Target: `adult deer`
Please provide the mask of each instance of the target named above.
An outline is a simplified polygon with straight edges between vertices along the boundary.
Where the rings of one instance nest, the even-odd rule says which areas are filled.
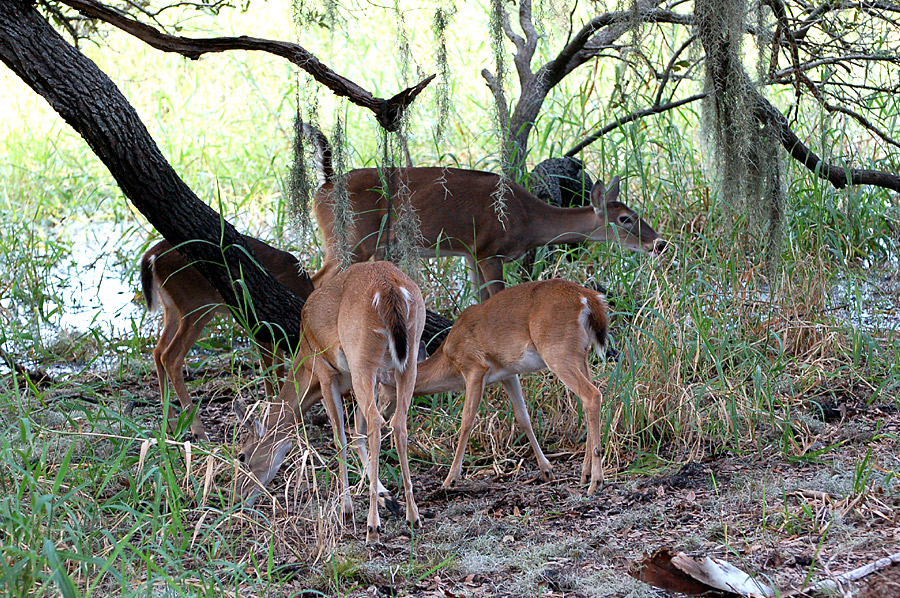
[[[262,487],[272,479],[284,460],[301,409],[299,398],[303,396],[303,408],[309,407],[312,389],[323,402],[333,427],[334,439],[340,453],[338,461],[343,516],[352,513],[346,458],[343,398],[352,389],[356,397],[358,430],[367,436],[367,446],[357,444],[369,481],[369,508],[367,522],[367,543],[380,538],[379,498],[386,492],[378,480],[378,458],[381,440],[381,429],[385,422],[378,408],[375,391],[378,380],[390,378],[396,390],[396,405],[390,422],[400,463],[407,520],[411,525],[419,525],[419,514],[414,500],[407,454],[407,414],[413,393],[417,372],[416,354],[425,323],[424,301],[416,284],[388,261],[352,265],[326,282],[310,295],[302,311],[303,333],[299,351],[279,395],[279,401],[269,413],[265,424],[255,420],[250,436],[238,453],[238,459],[249,471],[238,478],[238,494],[244,502],[251,503]]]
[[[534,247],[584,241],[605,241],[613,239],[632,249],[654,253],[661,253],[667,245],[652,228],[619,199],[619,177],[614,177],[607,188],[598,180],[591,192],[591,207],[559,208],[541,201],[520,185],[510,182],[504,195],[505,213],[499,218],[494,205],[500,178],[492,173],[451,168],[424,167],[381,170],[370,168],[351,170],[346,176],[345,184],[354,218],[353,227],[346,232],[353,261],[363,261],[383,255],[385,245],[393,239],[383,239],[388,204],[382,177],[391,176],[388,187],[394,189],[405,187],[420,224],[421,256],[460,255],[468,259],[472,280],[480,291],[482,300],[504,288],[502,262],[517,259]],[[333,210],[336,182],[331,160],[331,145],[318,129],[305,124],[305,130],[316,148],[320,185],[314,197],[314,207],[318,223],[325,240],[325,256],[322,269],[312,277],[316,286],[339,270],[340,264]]]
[[[594,346],[600,356],[605,354],[608,324],[606,304],[601,294],[566,280],[551,279],[508,287],[483,303],[470,306],[461,313],[447,337],[432,356],[419,364],[414,392],[415,396],[462,390],[466,393],[458,442],[453,462],[443,485],[449,488],[459,479],[466,446],[477,414],[485,386],[499,381],[511,400],[516,420],[526,433],[544,479],[552,479],[551,465],[541,450],[531,424],[519,379],[519,375],[550,369],[573,392],[581,399],[587,425],[586,447],[581,476],[582,485],[590,478],[588,494],[594,494],[603,481],[600,417],[601,393],[592,382],[588,361],[590,349]]]
[[[142,288],[149,310],[154,313],[161,304],[163,311],[163,325],[158,342],[153,353],[161,393],[165,396],[167,388],[166,381],[170,380],[183,410],[190,414],[194,408],[184,381],[183,368],[185,356],[198,339],[203,329],[214,315],[230,313],[217,290],[167,241],[161,241],[143,254],[140,265]],[[259,262],[279,281],[296,295],[306,298],[312,291],[313,287],[309,276],[294,256],[251,237],[243,237]],[[201,418],[194,412],[189,428],[195,439],[208,440]],[[275,358],[271,348],[264,344],[262,355],[264,369],[268,372]],[[178,418],[176,409],[170,404],[168,415],[169,430],[173,430]],[[267,373],[265,383],[268,396],[275,393]]]

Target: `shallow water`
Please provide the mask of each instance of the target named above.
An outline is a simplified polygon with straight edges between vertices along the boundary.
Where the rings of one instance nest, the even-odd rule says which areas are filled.
[[[80,361],[77,357],[70,362],[41,363],[53,376],[85,369],[104,370],[116,367],[120,360],[116,354],[107,352],[106,347],[119,345],[108,341],[132,339],[136,334],[144,338],[155,337],[158,318],[148,314],[140,292],[138,262],[150,233],[131,223],[100,221],[96,222],[67,222],[50,231],[47,237],[69,248],[66,256],[48,267],[47,285],[54,288],[42,290],[45,295],[52,296],[53,308],[43,310],[51,314],[45,318],[34,317],[35,306],[13,306],[8,298],[0,301],[0,307],[16,314],[20,331],[13,330],[7,337],[25,339],[37,337],[46,347],[87,334],[97,337],[105,352]],[[871,331],[900,331],[900,269],[895,261],[871,267],[863,276],[849,275],[840,277],[833,288],[829,309],[849,324]],[[28,347],[12,346],[9,340],[5,349],[27,364]],[[0,364],[0,374],[9,370]]]

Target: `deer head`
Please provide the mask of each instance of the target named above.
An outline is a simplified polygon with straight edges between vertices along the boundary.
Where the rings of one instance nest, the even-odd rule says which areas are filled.
[[[265,423],[249,412],[246,405],[240,400],[235,403],[235,410],[243,427],[248,427],[249,434],[237,454],[237,459],[240,465],[236,489],[236,500],[248,507],[252,505],[258,495],[271,481],[278,472],[293,444],[290,435],[295,426],[295,417],[292,409],[283,403],[272,404]]]
[[[605,240],[611,236],[630,249],[660,255],[666,248],[667,244],[648,223],[643,220],[636,212],[617,199],[620,193],[620,176],[615,176],[610,182],[609,186],[605,188],[602,182],[598,180],[591,190],[591,204],[599,220],[606,223],[609,230],[604,230],[602,238],[592,236],[592,240]]]

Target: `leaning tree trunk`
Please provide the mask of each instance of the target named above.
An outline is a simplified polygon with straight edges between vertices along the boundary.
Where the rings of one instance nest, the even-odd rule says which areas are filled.
[[[21,0],[0,0],[0,59],[33,89],[47,100],[57,113],[85,139],[93,151],[108,168],[125,195],[159,232],[196,266],[219,292],[226,303],[254,337],[263,341],[285,341],[295,347],[300,337],[300,312],[304,299],[294,295],[257,264],[239,233],[199,198],[180,178],[164,157],[135,111],[113,82],[90,60],[60,36],[28,1]],[[448,320],[430,313],[428,327],[431,337],[448,327]]]
[[[244,317],[249,329],[259,340],[278,340],[286,337],[294,345],[299,339],[301,301],[255,263],[239,233],[193,193],[167,161],[132,107],[115,85],[95,64],[60,36],[31,4],[18,0],[0,0],[0,59],[48,102],[85,140],[110,171],[125,195],[159,232],[201,271],[237,315]],[[253,304],[251,309],[241,309],[248,306],[244,293]],[[259,326],[263,322],[271,324],[277,331],[268,326]]]

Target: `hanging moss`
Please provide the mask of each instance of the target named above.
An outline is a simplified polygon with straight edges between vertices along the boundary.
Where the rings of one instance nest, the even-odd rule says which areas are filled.
[[[343,268],[352,263],[352,253],[350,245],[350,236],[354,228],[355,218],[349,199],[346,177],[346,153],[345,128],[342,112],[339,107],[335,116],[335,124],[332,135],[332,144],[333,148],[332,161],[334,172],[333,187],[330,199],[333,216],[333,246],[329,248],[338,260]]]
[[[785,197],[782,165],[776,135],[761,128],[755,117],[755,99],[758,92],[743,66],[742,42],[747,26],[748,9],[746,0],[697,0],[695,4],[698,32],[706,53],[706,90],[714,92],[704,100],[702,126],[711,145],[719,192],[726,204],[743,213],[748,213],[757,233],[766,236],[769,267],[779,252]]]
[[[318,128],[318,85],[306,73],[298,73],[296,88],[296,109],[294,122],[292,152],[292,161],[288,171],[286,192],[291,225],[294,225],[303,243],[310,241],[314,235],[312,220],[310,215],[312,196],[316,187],[316,176],[310,172],[308,154],[312,149],[302,131],[304,121]]]
[[[508,105],[504,89],[507,72],[505,53],[506,49],[505,39],[502,24],[504,16],[504,9],[502,0],[491,0],[489,26],[490,41],[495,63],[495,87],[493,91],[495,103],[495,123],[500,144],[499,151],[499,160],[500,170],[497,187],[492,195],[493,207],[498,219],[502,222],[506,220],[506,197],[510,194],[509,179],[511,164],[510,150],[512,146]]]
[[[435,55],[438,77],[435,87],[436,107],[436,116],[434,132],[435,144],[439,146],[443,141],[450,110],[450,73],[447,48],[446,31],[456,11],[452,4],[448,7],[441,5],[435,11],[432,28],[434,36]]]
[[[302,131],[303,118],[300,111],[298,94],[298,105],[294,119],[293,158],[288,177],[288,203],[290,214],[300,230],[305,233],[311,228],[310,209],[310,201],[312,190],[312,183],[306,165],[305,137]]]

